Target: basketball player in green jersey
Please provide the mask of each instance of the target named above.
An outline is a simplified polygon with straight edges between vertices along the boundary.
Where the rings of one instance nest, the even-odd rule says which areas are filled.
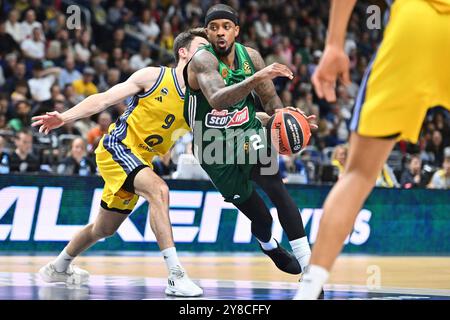
[[[233,8],[219,3],[208,10],[205,19],[205,27],[210,44],[200,49],[185,68],[184,73],[186,86],[185,107],[185,118],[194,132],[194,153],[216,187],[221,193],[226,201],[232,203],[251,220],[251,231],[260,244],[262,251],[269,256],[280,270],[293,274],[298,274],[308,265],[311,252],[299,211],[282,181],[277,169],[270,174],[264,174],[262,156],[264,150],[271,152],[261,122],[256,118],[255,105],[252,90],[258,95],[266,112],[270,115],[284,107],[276,92],[272,79],[279,77],[294,78],[289,67],[276,63],[266,67],[262,58],[256,50],[244,46],[234,41],[239,33],[237,14]],[[294,255],[281,247],[272,235],[272,217],[266,205],[253,187],[252,180],[256,182],[269,197],[277,209],[280,222],[290,242]],[[215,162],[208,161],[206,151],[215,149]],[[251,163],[252,155],[256,155],[256,161]],[[213,142],[206,137],[214,134]],[[314,117],[307,117],[311,122]],[[223,152],[223,156],[216,155]]]

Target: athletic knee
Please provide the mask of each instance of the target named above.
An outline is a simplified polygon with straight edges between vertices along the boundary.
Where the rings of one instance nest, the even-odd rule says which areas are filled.
[[[348,181],[349,183],[360,187],[361,188],[372,188],[375,184],[379,173],[376,171],[369,170],[365,170],[362,168],[355,167],[357,168],[350,168],[345,172],[344,173],[340,179],[344,180],[344,179]]]
[[[153,202],[168,203],[169,197],[169,187],[164,183],[158,183],[158,184],[154,186],[150,189],[145,191],[144,193],[144,197],[151,203]]]
[[[93,224],[92,229],[92,234],[93,234],[95,238],[106,238],[110,237],[114,235],[117,229],[118,228],[116,228],[112,226],[101,225],[97,224]]]

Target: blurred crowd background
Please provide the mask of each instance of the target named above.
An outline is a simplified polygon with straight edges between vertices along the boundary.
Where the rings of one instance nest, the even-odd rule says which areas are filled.
[[[314,132],[310,144],[300,155],[279,157],[280,171],[287,183],[331,184],[339,178],[346,161],[351,113],[361,79],[382,35],[382,30],[369,30],[366,24],[368,3],[359,1],[351,17],[345,49],[350,58],[352,84],[348,87],[338,86],[337,91],[337,102],[331,104],[317,98],[311,85],[310,78],[322,54],[327,27],[328,1],[284,0],[251,1],[173,0],[106,0],[78,1],[50,0],[0,1],[0,173],[30,173],[95,175],[96,171],[94,150],[100,138],[127,107],[127,99],[102,113],[64,126],[45,137],[30,126],[32,116],[56,110],[62,112],[72,107],[89,95],[104,91],[125,80],[135,71],[146,66],[173,65],[173,41],[178,33],[188,28],[203,26],[204,15],[210,6],[217,3],[227,3],[239,12],[240,28],[239,42],[259,50],[267,63],[279,62],[288,65],[295,74],[294,80],[275,79],[276,88],[285,106],[298,106],[308,114],[316,114],[320,128]],[[436,106],[427,114],[418,144],[399,142],[391,154],[377,182],[377,186],[411,188],[415,187],[450,188],[450,115],[443,107]],[[204,175],[189,174],[189,165],[184,166],[178,161],[191,152],[191,136],[182,137],[169,154],[154,160],[155,172],[166,178],[193,178],[206,179]],[[80,12],[79,20],[72,14]]]

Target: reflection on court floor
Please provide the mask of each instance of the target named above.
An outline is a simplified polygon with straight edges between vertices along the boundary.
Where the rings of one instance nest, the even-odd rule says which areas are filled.
[[[16,273],[0,272],[0,300],[7,300],[114,300],[177,299],[164,294],[166,279],[160,278],[127,277],[113,276],[91,276],[89,284],[81,286],[68,286],[64,284],[48,284],[39,279],[36,274],[28,273]],[[197,281],[204,289],[204,296],[196,299],[231,300],[290,300],[295,295],[297,284],[285,282],[265,282],[249,281],[199,280]],[[425,289],[386,288],[375,290],[369,290],[362,286],[329,285],[325,287],[325,299],[384,299],[407,300],[450,300],[450,290]]]

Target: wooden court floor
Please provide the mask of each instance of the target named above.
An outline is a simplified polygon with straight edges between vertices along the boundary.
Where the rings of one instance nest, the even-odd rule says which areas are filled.
[[[379,280],[380,287],[436,289],[450,289],[450,257],[390,257],[368,256],[341,256],[336,263],[328,284],[365,286]],[[220,256],[184,256],[180,254],[180,259],[191,278],[198,279],[233,280],[276,282],[298,282],[298,276],[289,275],[279,271],[267,257],[263,256],[244,255]],[[163,278],[167,275],[165,265],[161,256],[83,256],[75,259],[75,264],[87,270],[93,275],[124,276]],[[0,256],[0,272],[16,272],[33,273],[53,258],[48,256]]]

